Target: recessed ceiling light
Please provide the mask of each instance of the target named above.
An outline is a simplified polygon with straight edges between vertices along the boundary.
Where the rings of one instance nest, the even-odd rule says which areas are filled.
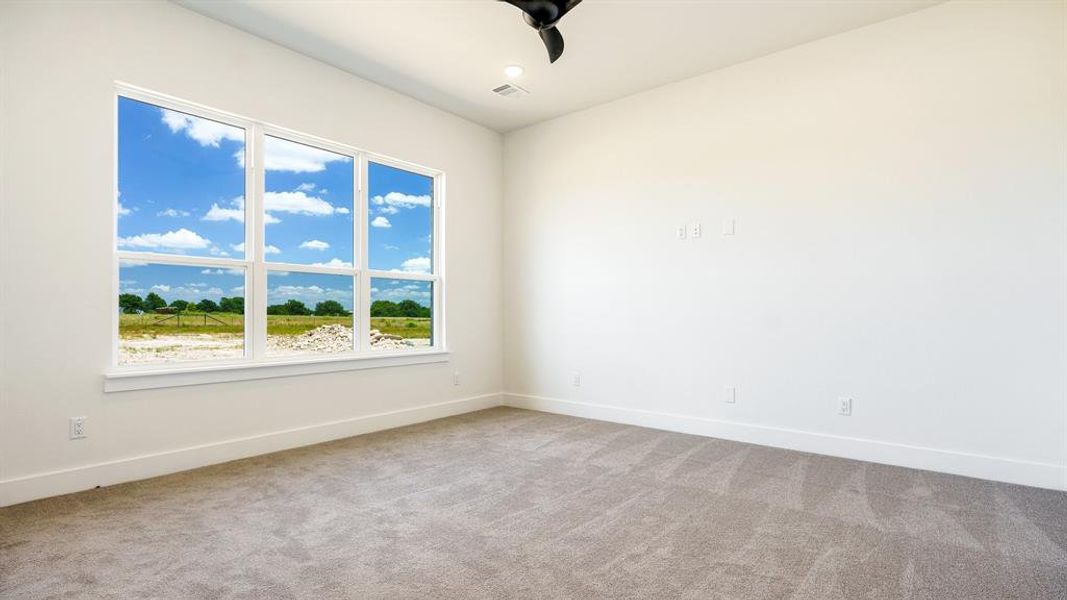
[[[517,65],[512,65],[505,67],[504,72],[507,77],[512,78],[517,78],[521,76],[524,72],[524,67]]]

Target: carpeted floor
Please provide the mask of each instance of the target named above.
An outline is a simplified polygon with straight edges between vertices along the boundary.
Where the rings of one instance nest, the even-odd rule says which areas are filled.
[[[854,600],[866,598],[1067,599],[1067,494],[554,415],[500,408],[164,477],[0,509],[0,599],[67,598],[308,598],[577,598],[798,598]]]

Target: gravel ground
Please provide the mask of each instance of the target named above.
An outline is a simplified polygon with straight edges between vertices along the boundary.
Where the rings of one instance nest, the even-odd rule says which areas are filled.
[[[121,339],[120,344],[120,363],[125,365],[146,364],[174,361],[186,361],[240,358],[243,354],[243,339],[241,335],[219,334],[193,334]],[[267,354],[275,356],[304,355],[345,352],[353,347],[353,329],[335,324],[322,326],[299,335],[268,335],[267,340]],[[429,346],[430,339],[404,339],[399,336],[383,334],[377,330],[370,330],[372,350],[397,351]]]

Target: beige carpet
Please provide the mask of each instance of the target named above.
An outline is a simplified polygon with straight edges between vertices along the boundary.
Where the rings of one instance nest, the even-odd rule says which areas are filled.
[[[1067,494],[508,408],[491,410],[115,487],[0,509],[0,598],[9,599],[62,598],[311,598],[632,598],[861,599],[866,598],[1067,599]]]

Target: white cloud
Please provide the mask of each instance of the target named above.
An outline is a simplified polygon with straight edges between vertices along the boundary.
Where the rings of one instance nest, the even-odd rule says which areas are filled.
[[[281,250],[277,247],[270,244],[266,245],[264,250],[266,254],[280,254]],[[244,253],[246,247],[244,242],[237,244],[230,244],[230,246],[235,252]]]
[[[320,251],[324,251],[330,247],[330,244],[320,240],[315,239],[311,240],[307,240],[301,243],[299,246],[301,248]]]
[[[432,201],[431,196],[427,195],[414,196],[397,192],[390,192],[383,196],[374,196],[371,200],[375,205],[387,207],[402,208],[429,207]]]
[[[154,292],[164,297],[165,301],[172,302],[175,300],[185,300],[191,302],[196,302],[202,299],[212,299],[217,301],[225,292],[220,287],[209,287],[204,284],[188,284],[180,286],[172,286],[164,284],[158,284],[151,287],[148,291]],[[127,293],[138,293],[131,290]]]
[[[229,253],[221,249],[216,246],[212,246],[208,252],[213,256],[229,256]]]
[[[290,192],[265,192],[264,197],[264,209],[268,212],[286,212],[296,214],[324,216],[333,214],[341,211],[322,199],[310,196],[301,191],[292,191]]]
[[[386,250],[399,250],[399,247],[394,245],[388,244],[384,244],[383,247]]]
[[[130,215],[131,211],[129,208],[124,207],[120,201],[117,201],[117,213],[119,217]]]
[[[350,308],[353,293],[351,289],[324,288],[318,285],[301,286],[297,285],[280,285],[268,289],[268,304],[283,303],[290,299],[297,299],[309,305],[313,305],[321,300],[332,299],[340,301],[346,308]]]
[[[382,214],[397,214],[400,210],[395,206],[386,205],[378,207],[378,212]]]
[[[391,228],[392,226],[390,222],[387,218],[382,216],[378,216],[373,219],[370,224],[372,227],[383,228]]]
[[[173,209],[175,208],[168,208],[164,210],[157,213],[157,216],[164,217],[171,217],[175,218],[180,217],[185,217],[191,215],[188,211]]]
[[[243,295],[245,290],[244,286],[237,286],[230,289],[231,293]]]
[[[230,201],[230,208],[223,207],[214,202],[207,213],[202,218],[202,220],[209,221],[219,221],[232,220],[243,223],[245,213],[243,196],[239,196]],[[264,223],[268,225],[279,223],[282,221],[269,213],[265,213]]]
[[[334,258],[329,261],[324,263],[313,263],[312,266],[321,267],[350,268],[351,268],[352,264],[337,258]]]
[[[402,286],[404,287],[376,288],[371,288],[372,300],[387,300],[397,302],[405,300],[412,300],[424,306],[428,306],[432,299],[431,293],[427,287],[423,286]]]
[[[173,133],[183,132],[202,146],[218,147],[221,140],[244,142],[246,132],[239,128],[167,109],[161,109],[163,121]],[[238,161],[243,165],[243,151],[239,152],[242,158]]]
[[[142,234],[118,239],[118,247],[151,248],[187,249],[201,249],[209,247],[211,242],[190,230],[182,228],[175,231],[171,231],[163,234],[155,233]]]
[[[314,190],[316,187],[316,183],[302,183],[296,187],[296,191],[300,191],[307,192]]]
[[[244,211],[243,207],[233,208],[226,208],[220,207],[217,203],[213,203],[210,209],[202,218],[202,220],[209,221],[221,221],[232,220],[243,223],[244,221]]]
[[[200,274],[211,275],[234,275],[239,276],[244,274],[244,270],[235,268],[223,269],[212,269],[209,268],[201,270]]]
[[[429,273],[431,268],[431,259],[428,257],[416,257],[404,261],[401,265],[401,269],[403,272],[424,273]]]
[[[269,171],[285,171],[297,173],[323,172],[329,162],[350,162],[352,158],[309,146],[273,137],[267,135],[265,139],[264,168]],[[234,154],[240,166],[244,167],[244,152],[239,152]]]
[[[326,216],[334,214],[348,214],[350,209],[343,207],[335,207],[321,198],[309,196],[301,190],[286,192],[264,192],[264,208],[265,212],[264,221],[267,225],[280,223],[281,219],[273,215],[272,212],[282,212],[296,214],[318,216]],[[213,203],[210,209],[201,219],[207,221],[221,221],[232,220],[243,223],[245,216],[245,203],[243,197],[237,197],[230,201],[229,206],[221,206],[217,203]]]

